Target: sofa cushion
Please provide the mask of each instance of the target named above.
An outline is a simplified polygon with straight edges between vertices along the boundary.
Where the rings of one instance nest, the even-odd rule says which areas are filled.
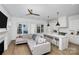
[[[35,40],[35,39],[37,35],[35,34],[32,35],[33,40]]]
[[[29,46],[32,51],[35,45],[36,45],[36,41],[32,39],[27,41],[28,45]]]
[[[38,34],[35,39],[36,43],[40,37]]]
[[[36,43],[39,44],[45,43],[46,41],[46,39],[39,37],[36,38]]]

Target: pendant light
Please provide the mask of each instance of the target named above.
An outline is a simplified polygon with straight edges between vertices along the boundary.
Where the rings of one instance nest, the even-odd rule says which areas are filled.
[[[57,12],[57,21],[56,26],[60,26],[59,22],[58,21],[59,12]]]
[[[48,22],[47,26],[50,26]]]
[[[50,26],[49,21],[48,19],[48,23],[47,26]],[[49,16],[48,17],[49,19]]]

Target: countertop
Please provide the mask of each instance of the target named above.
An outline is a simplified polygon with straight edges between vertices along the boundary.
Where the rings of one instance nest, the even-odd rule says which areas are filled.
[[[59,38],[63,38],[67,36],[55,34],[48,34],[50,33],[44,35],[54,36]]]

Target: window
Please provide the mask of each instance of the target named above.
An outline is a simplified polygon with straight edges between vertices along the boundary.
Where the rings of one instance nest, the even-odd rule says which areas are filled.
[[[24,23],[23,28],[23,34],[27,34],[28,33],[28,29],[26,25]]]
[[[18,26],[17,33],[20,34],[27,34],[28,33],[28,29],[26,24],[19,24]]]
[[[17,31],[18,34],[22,34],[22,24],[19,24]]]
[[[44,31],[44,25],[37,25],[37,33],[43,33]]]
[[[44,30],[44,25],[41,25],[41,31],[43,34]]]

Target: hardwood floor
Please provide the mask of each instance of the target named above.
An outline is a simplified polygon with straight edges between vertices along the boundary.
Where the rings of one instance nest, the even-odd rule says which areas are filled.
[[[30,55],[31,54],[27,45],[28,44],[23,44],[17,45],[16,46],[15,41],[12,41],[10,45],[9,44],[9,48],[5,51],[4,51],[3,55]]]
[[[3,55],[31,55],[31,53],[29,48],[27,44],[16,45],[15,42],[16,41],[12,41],[10,45],[9,44],[9,48],[5,51],[4,51]],[[65,49],[66,50],[61,51],[54,45],[52,45],[52,49],[50,53],[44,54],[47,55],[79,55],[79,45],[74,45],[76,44],[69,43],[69,48]]]

